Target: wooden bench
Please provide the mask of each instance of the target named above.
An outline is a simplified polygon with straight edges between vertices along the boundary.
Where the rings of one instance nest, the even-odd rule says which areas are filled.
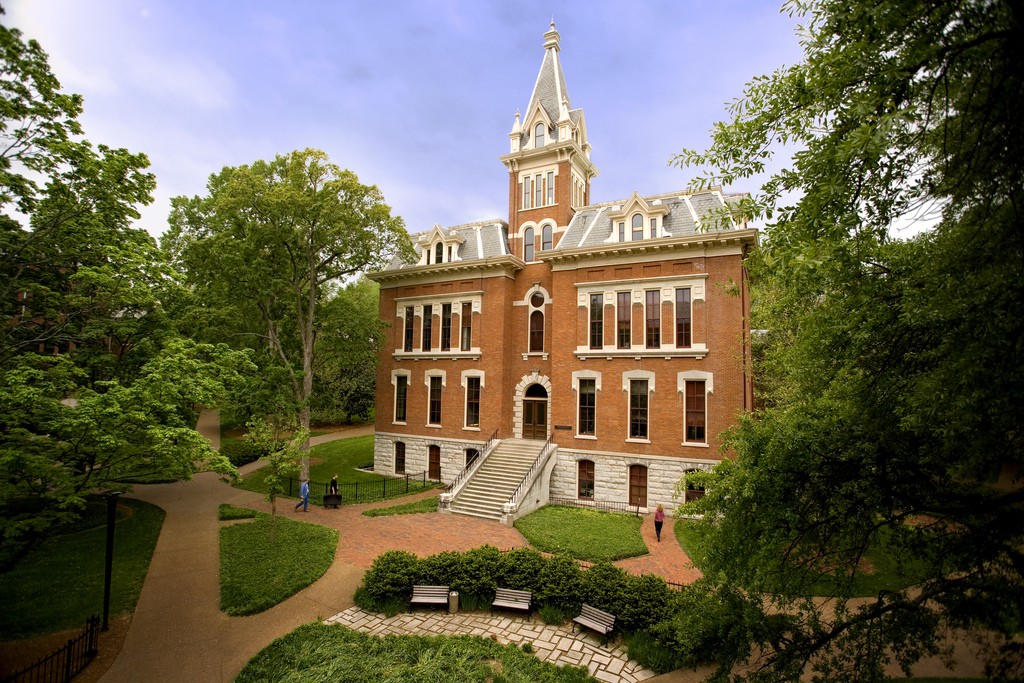
[[[583,603],[580,615],[573,618],[574,622],[592,629],[602,634],[607,639],[608,635],[613,631],[616,616]]]
[[[447,609],[449,597],[449,586],[440,586],[414,585],[410,606],[414,604],[432,604],[443,605]]]
[[[501,588],[497,588],[494,601],[492,603],[492,610],[496,607],[500,607],[524,610],[529,613],[531,605],[532,597],[532,593],[528,591]]]

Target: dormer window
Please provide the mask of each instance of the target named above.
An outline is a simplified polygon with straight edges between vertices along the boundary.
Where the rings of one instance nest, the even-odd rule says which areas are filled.
[[[439,242],[435,246],[434,253],[435,251],[435,263],[440,263],[443,261],[444,249],[444,245]]]
[[[538,123],[535,127],[535,134],[534,136],[535,148],[539,148],[545,146],[545,127],[543,123]]]
[[[642,215],[637,213],[632,216],[631,223],[632,232],[631,237],[631,241],[641,241],[644,237],[643,233],[644,219]]]

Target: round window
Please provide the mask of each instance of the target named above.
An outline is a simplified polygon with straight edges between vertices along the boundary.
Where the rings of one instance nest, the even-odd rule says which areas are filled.
[[[530,300],[531,305],[535,308],[541,308],[544,303],[544,295],[538,292],[533,294]]]

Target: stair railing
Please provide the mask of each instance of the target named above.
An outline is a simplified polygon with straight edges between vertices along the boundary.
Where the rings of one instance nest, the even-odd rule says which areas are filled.
[[[503,506],[503,510],[507,513],[516,510],[519,506],[520,499],[530,488],[536,478],[543,469],[550,457],[552,453],[556,450],[552,443],[552,437],[549,436],[530,469],[524,476],[517,487]]]
[[[450,505],[459,491],[468,481],[472,475],[482,464],[500,442],[497,438],[497,430],[495,430],[483,445],[478,456],[473,461],[466,465],[439,496],[439,510],[445,510],[450,509]]]

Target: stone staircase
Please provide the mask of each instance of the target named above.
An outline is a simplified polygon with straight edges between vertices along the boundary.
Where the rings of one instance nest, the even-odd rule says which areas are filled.
[[[507,501],[535,461],[544,445],[543,441],[515,439],[507,439],[502,441],[465,484],[451,504],[451,512],[497,520],[502,519],[502,505]]]

